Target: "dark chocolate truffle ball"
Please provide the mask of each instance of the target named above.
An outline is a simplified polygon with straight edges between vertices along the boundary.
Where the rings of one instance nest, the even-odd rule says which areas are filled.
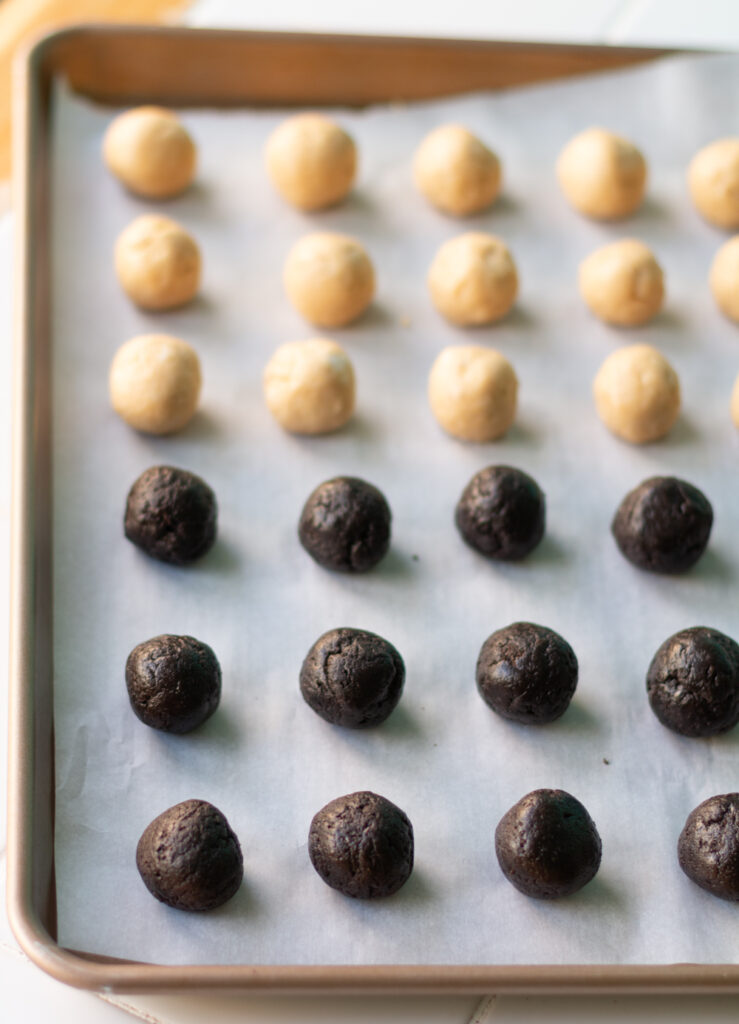
[[[185,470],[167,466],[154,466],[142,473],[132,486],[127,499],[124,526],[126,537],[150,556],[158,560],[177,565],[185,565],[203,556],[213,545],[216,535],[217,507],[214,492],[201,478]]]
[[[210,910],[222,905],[236,893],[243,879],[243,859],[239,841],[221,812],[207,801],[191,799],[169,808],[152,821],[144,831],[137,846],[136,859],[138,869],[147,888],[158,900],[176,909],[189,910]]]
[[[221,669],[213,650],[207,645],[190,636],[160,635],[137,645],[128,656],[125,673],[126,684],[132,709],[140,720],[153,728],[172,733],[187,733],[211,716],[218,706],[221,692]]]
[[[349,573],[363,573],[378,563],[387,552],[390,541],[391,512],[384,496],[376,487],[360,479],[352,477],[337,477],[323,483],[312,492],[305,504],[299,521],[299,537],[303,546],[316,562],[330,570]]]
[[[484,701],[502,717],[524,724],[544,724],[554,721],[565,712],[576,689],[578,677],[578,663],[574,652],[565,639],[551,629],[530,623],[520,622],[494,632],[483,644],[477,661],[476,674],[477,687]]]
[[[545,497],[535,480],[521,470],[507,466],[490,466],[477,473],[466,486],[456,507],[455,522],[463,538],[469,545],[489,558],[499,560],[515,560],[523,558],[539,544],[545,532]]]
[[[708,543],[713,521],[712,507],[705,495],[691,484],[673,477],[654,477],[646,480],[625,496],[616,513],[611,528],[618,547],[626,558],[639,568],[658,573],[679,573],[688,570],[702,555]]]
[[[678,841],[678,857],[681,868],[692,881],[717,897],[731,901],[739,901],[739,793],[730,793],[711,797],[700,804],[689,815]]]
[[[412,825],[403,811],[386,799],[371,792],[357,792],[336,799],[325,805],[312,819],[309,835],[309,853],[312,864],[325,883],[345,895],[362,899],[390,896],[399,890],[409,877],[413,866],[414,847]]]
[[[650,706],[661,723],[675,732],[692,737],[712,736],[733,728],[739,721],[739,644],[717,630],[706,627],[693,627],[674,634],[661,645],[649,666],[646,683]]]
[[[312,646],[303,663],[300,674],[300,689],[305,700],[320,717],[333,724],[351,728],[360,728],[378,725],[390,715],[400,699],[404,683],[405,671],[403,659],[393,645],[378,635],[360,629],[338,628],[324,633]]]
[[[500,820],[495,833],[495,845],[497,858],[506,879],[525,895],[544,899],[557,898],[575,893],[591,881],[597,872],[601,861],[601,841],[595,825],[585,808],[576,798],[561,790],[540,789],[529,793],[516,803]]]

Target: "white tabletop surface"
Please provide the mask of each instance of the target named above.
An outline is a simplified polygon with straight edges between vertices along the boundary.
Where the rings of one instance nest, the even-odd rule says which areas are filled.
[[[339,999],[153,996],[101,997],[67,988],[46,976],[22,956],[11,934],[4,913],[0,913],[0,1020],[5,1024],[32,1024],[48,1020],[56,1023],[99,1024],[124,1020],[124,1013],[157,1024],[229,1024],[234,1021],[273,1024],[462,1024],[552,1024],[600,1021],[663,1024],[728,1024],[737,1020],[739,997],[653,998],[626,999],[508,998],[480,1000],[476,997]],[[263,6],[232,0],[197,0],[186,17],[192,25],[274,29],[562,41],[739,49],[739,0],[547,0],[458,0],[448,4],[432,4],[425,0],[353,2],[334,0],[276,0]],[[0,224],[0,381],[0,623],[8,620],[8,545],[11,312],[11,216],[5,215]],[[0,757],[0,869],[5,861],[5,756]],[[0,745],[4,748],[6,701],[0,698]],[[0,660],[7,662],[6,629],[0,630]]]

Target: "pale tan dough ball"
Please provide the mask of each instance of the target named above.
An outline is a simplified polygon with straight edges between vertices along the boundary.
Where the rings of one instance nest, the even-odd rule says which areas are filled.
[[[319,327],[341,327],[358,318],[372,301],[375,289],[375,276],[372,263],[363,246],[355,239],[345,235],[329,233],[316,233],[304,237],[295,244],[288,255],[283,272],[284,287],[291,303],[305,319]]]
[[[276,350],[265,369],[263,379],[265,401],[271,413],[284,429],[297,434],[322,434],[338,429],[346,423],[353,413],[355,402],[355,377],[352,364],[343,348],[332,340],[317,338],[312,340],[285,343]]]
[[[614,351],[602,365],[594,381],[593,389],[597,412],[604,423],[616,436],[633,443],[643,443],[656,440],[668,433],[678,417],[681,402],[679,381],[676,372],[658,350],[648,345],[634,345]]]
[[[414,158],[413,173],[417,188],[433,206],[448,214],[463,216],[483,210],[490,206],[499,194],[501,186],[501,167],[498,157],[478,138],[460,124],[447,124],[434,129],[421,143]]]
[[[569,203],[578,211],[589,217],[597,219],[617,219],[630,215],[641,203],[645,193],[647,170],[645,159],[637,147],[628,140],[603,129],[593,127],[575,136],[562,150],[556,163],[556,171],[561,189]]]
[[[640,241],[633,239],[623,239],[597,249],[582,262],[579,269],[579,285],[582,298],[594,314],[607,323],[622,326],[634,326],[647,322],[661,309],[664,296],[663,272],[651,250]]]
[[[739,138],[719,139],[698,151],[688,166],[688,185],[694,205],[704,218],[716,226],[727,229],[739,228]]]
[[[190,234],[174,220],[157,214],[145,214],[135,219],[120,235],[115,245],[114,260],[118,279],[126,294],[139,306],[148,310],[163,310],[175,308],[189,302],[197,293],[200,282],[201,258],[198,246]]]
[[[127,111],[115,118],[106,131],[103,143],[103,158],[110,171],[131,191],[146,198],[168,198],[180,193],[193,181],[196,165],[196,147],[190,135],[172,111],[157,106],[144,106]]]
[[[710,271],[709,280],[710,287],[714,298],[721,311],[730,319],[739,322],[739,234],[725,242],[715,255]]]
[[[173,433],[183,428],[193,416],[197,407],[201,388],[201,374],[198,356],[191,346],[179,338],[162,334],[148,334],[132,338],[119,348],[112,362],[109,377],[110,400],[114,410],[131,426],[143,432],[159,435]]]
[[[739,429],[739,375],[735,381],[732,393],[730,405],[730,411],[732,420],[735,426]]]
[[[317,210],[337,203],[345,197],[353,186],[357,167],[357,151],[353,139],[336,123],[319,113],[302,113],[289,118],[275,129],[268,140],[265,151],[266,167],[272,183],[287,201],[303,210]]]
[[[439,312],[452,322],[464,326],[473,326],[491,323],[505,316],[514,304],[518,290],[518,276],[513,258],[506,245],[500,238],[480,232],[470,232],[456,237],[444,243],[437,252],[428,275],[428,285],[433,303]]]
[[[428,393],[431,410],[439,423],[450,435],[466,441],[483,442],[494,440],[505,434],[514,421],[517,402],[518,381],[511,363],[497,351],[480,346],[465,345],[446,347],[435,360],[429,376]]]

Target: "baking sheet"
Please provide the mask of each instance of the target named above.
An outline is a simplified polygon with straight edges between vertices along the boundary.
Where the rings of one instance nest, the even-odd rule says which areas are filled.
[[[127,196],[100,166],[100,138],[113,115],[59,89],[55,98],[53,175],[54,519],[56,854],[59,942],[74,949],[162,963],[609,963],[730,962],[736,957],[736,910],[691,885],[676,865],[675,844],[686,815],[701,799],[736,788],[739,732],[704,742],[677,737],[661,727],[647,706],[643,679],[653,651],[675,629],[702,623],[739,635],[734,595],[739,563],[735,534],[739,440],[728,416],[729,393],[739,366],[739,329],[720,318],[706,286],[707,266],[725,236],[701,222],[687,201],[685,166],[697,147],[734,129],[739,60],[690,58],[586,80],[433,103],[336,112],[360,144],[361,170],[357,191],[338,209],[307,216],[289,208],[272,192],[262,167],[262,144],[283,113],[190,111],[183,115],[201,150],[198,182],[183,198],[158,206]],[[281,293],[281,267],[290,244],[308,230],[352,232],[366,244],[378,271],[378,301],[359,324],[331,334],[348,349],[358,377],[358,413],[350,426],[336,435],[309,440],[288,436],[271,420],[261,397],[261,371],[277,344],[314,335]],[[192,796],[208,799],[224,811],[243,843],[246,884],[228,905],[208,915],[181,914],[153,901],[138,877],[133,856],[140,832],[165,807]],[[584,802],[598,825],[605,851],[598,878],[577,896],[551,904],[526,899],[505,882],[494,859],[493,831],[501,815],[524,793],[541,786],[566,788]],[[332,797],[366,787],[386,795],[409,814],[417,837],[415,874],[395,898],[370,904],[348,900],[324,886],[307,859],[310,817]],[[384,726],[361,734],[330,727],[304,705],[296,683],[302,658],[318,634],[339,624],[367,628],[390,638],[407,661],[403,702]],[[560,722],[534,730],[504,722],[486,708],[475,691],[473,666],[488,633],[520,618],[547,624],[567,637],[580,659],[580,684],[572,706]],[[695,569],[679,579],[646,576],[622,560],[607,529],[625,491],[655,472],[680,474],[707,491],[716,512],[710,549]],[[127,337],[147,331],[176,333],[196,345],[205,372],[202,410],[183,434],[163,440],[136,435],[107,406],[107,371],[114,352]],[[223,705],[205,726],[187,737],[164,736],[141,725],[129,709],[122,675],[128,650],[142,640],[164,631],[190,633],[213,645],[224,671]],[[152,562],[122,538],[126,490],[142,470],[156,463],[180,465],[206,477],[221,505],[219,543],[201,563],[183,570]],[[394,513],[393,549],[377,570],[358,579],[332,575],[317,567],[297,544],[296,524],[303,501],[318,482],[340,473],[359,474],[384,489]],[[503,441],[467,446],[442,434],[426,407],[427,370],[443,345],[469,341],[493,345],[512,360],[521,382],[518,422]],[[444,323],[427,300],[424,275],[438,244],[460,231],[477,228],[502,235],[517,259],[523,287],[515,311],[500,325],[466,332]],[[184,311],[150,316],[134,309],[119,289],[112,268],[113,240],[135,215],[155,208],[181,220],[203,245],[205,272],[202,296]],[[523,564],[492,565],[464,546],[452,524],[454,503],[471,474],[492,462],[516,464],[535,476],[548,496],[548,535]],[[609,351],[632,340],[657,344],[683,380],[684,414],[667,440],[637,449],[619,442],[598,422],[589,392],[592,378]],[[555,184],[553,160],[570,135],[594,122],[634,138],[650,159],[650,195],[639,214],[622,224],[587,223],[566,206]],[[431,126],[458,119],[490,142],[504,160],[505,193],[489,213],[460,222],[431,210],[414,191],[409,173],[413,150]],[[597,323],[583,308],[576,289],[576,265],[594,246],[632,234],[653,246],[666,271],[668,303],[654,324],[624,333]]]

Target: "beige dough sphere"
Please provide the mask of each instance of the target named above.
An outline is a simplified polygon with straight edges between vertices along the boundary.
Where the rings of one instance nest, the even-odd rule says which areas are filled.
[[[439,249],[429,271],[428,284],[432,300],[437,310],[451,322],[464,326],[488,324],[505,316],[513,306],[518,290],[518,279],[516,267],[510,252],[501,239],[484,233],[469,232],[447,241]]]
[[[630,141],[600,128],[590,128],[575,136],[562,150],[557,161],[556,170],[560,186],[568,202],[581,213],[594,219],[618,219],[629,215],[642,203],[646,185],[647,169],[643,155]]]
[[[183,340],[165,334],[149,334],[132,338],[119,348],[112,363],[109,376],[110,399],[114,410],[131,426],[138,430],[157,435],[173,433],[183,428],[193,416],[198,403],[201,386],[201,374],[199,360],[195,350]]]
[[[582,262],[579,269],[579,285],[582,298],[596,316],[608,323],[621,326],[633,326],[645,323],[653,317],[661,308],[664,296],[663,272],[650,249],[638,240],[624,239],[597,249]]]
[[[336,430],[347,422],[353,413],[355,401],[355,377],[352,365],[345,351],[336,343],[327,339],[318,338],[310,340],[286,343],[276,350],[265,369],[263,379],[264,395],[269,410],[282,427],[291,432],[301,434],[321,434]]]
[[[288,255],[284,268],[283,281],[290,302],[306,320],[317,326],[334,328],[343,326],[358,318],[372,301],[375,288],[375,278],[373,266],[365,250],[359,242],[348,236],[329,233],[316,233],[304,237],[295,244]]]
[[[614,351],[602,365],[594,381],[593,391],[598,414],[606,426],[617,436],[633,443],[643,443],[656,440],[667,434],[677,419],[680,407],[680,386],[676,372],[658,350],[648,345],[634,345]]]
[[[735,382],[732,393],[730,407],[731,417],[735,426],[739,429],[739,375]]]
[[[135,219],[120,235],[116,243],[114,254],[115,267],[119,282],[126,293],[139,306],[148,310],[165,310],[180,306],[191,300],[198,291],[201,269],[201,259],[198,246],[188,232],[172,219],[154,214],[145,214]]]
[[[465,345],[446,347],[434,362],[429,377],[428,392],[431,409],[439,424],[451,435],[465,441],[484,442],[499,438],[509,429],[515,417],[517,401],[518,380],[511,364],[497,351],[480,346]]]
[[[725,229],[739,228],[739,138],[725,138],[716,141],[701,149],[691,160],[688,170],[688,184],[692,199],[699,213],[712,224]]]
[[[725,242],[715,255],[710,271],[709,280],[710,287],[715,300],[721,311],[730,319],[739,322],[739,234]]]
[[[145,106],[130,110],[116,117],[107,129],[103,143],[103,158],[110,171],[131,191],[146,198],[167,198],[181,193],[193,180],[196,164],[196,147],[191,137],[174,113],[166,109],[153,106]]]
[[[317,210],[337,203],[345,197],[353,185],[357,167],[357,153],[354,141],[341,127],[320,113],[302,113],[289,118],[276,128],[268,140],[265,152],[267,171],[274,186],[288,202],[303,210]]]
[[[449,124],[436,128],[423,140],[416,153],[413,165],[414,180],[418,189],[433,206],[448,214],[463,216],[486,209],[498,196],[501,185],[501,167],[497,156],[476,137],[461,125]]]

